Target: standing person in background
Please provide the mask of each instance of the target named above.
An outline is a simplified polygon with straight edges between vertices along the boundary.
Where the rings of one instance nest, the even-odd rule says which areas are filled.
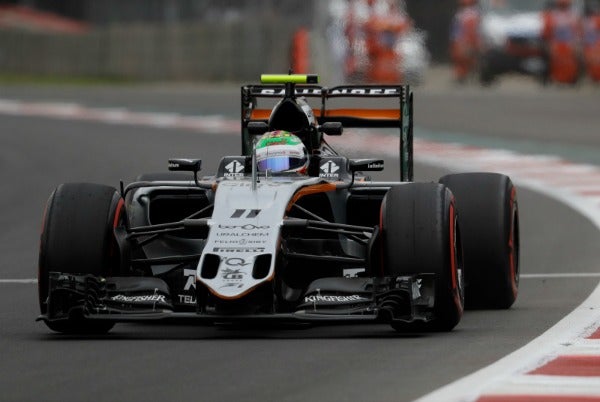
[[[391,83],[397,83],[402,82],[403,78],[402,71],[402,58],[396,47],[401,35],[405,34],[412,26],[412,22],[406,13],[402,3],[400,3],[396,0],[390,0],[386,7],[381,8],[386,10],[385,14],[380,14],[377,9],[377,2],[373,0],[368,0],[369,12],[369,17],[364,26],[367,52],[369,62],[368,63],[366,77],[368,82]]]
[[[481,51],[480,28],[480,22],[481,18],[477,0],[459,0],[459,8],[452,21],[450,36],[450,53],[454,68],[454,77],[457,82],[464,83],[469,75],[476,69],[479,56]]]
[[[596,83],[600,82],[600,1],[596,0],[596,1],[588,3],[586,10],[586,14],[584,22],[584,33],[583,37],[584,49],[584,59],[587,73],[589,78]]]
[[[571,0],[555,0],[553,7],[543,13],[543,24],[542,37],[545,42],[548,61],[548,77],[552,82],[570,83],[575,84],[579,78],[580,68],[579,63],[580,45],[582,34],[581,20],[577,14],[573,9]]]
[[[344,34],[347,42],[346,45],[346,50],[344,66],[344,71],[346,79],[350,81],[356,80],[358,73],[358,62],[356,52],[356,48],[360,33],[360,25],[356,13],[356,0],[347,0],[347,9],[344,21]]]

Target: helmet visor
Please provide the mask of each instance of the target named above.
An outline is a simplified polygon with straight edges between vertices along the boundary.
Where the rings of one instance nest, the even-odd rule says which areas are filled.
[[[306,158],[300,158],[288,156],[272,156],[258,162],[258,170],[261,171],[281,172],[286,171],[292,171],[296,169],[300,168],[304,166],[306,162]]]

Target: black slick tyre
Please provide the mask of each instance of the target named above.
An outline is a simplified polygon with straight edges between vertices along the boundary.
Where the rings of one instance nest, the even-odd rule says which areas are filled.
[[[70,183],[59,185],[49,198],[44,215],[41,234],[38,273],[38,293],[41,313],[46,314],[50,271],[75,274],[89,274],[97,276],[115,276],[119,266],[119,259],[113,229],[120,217],[123,205],[122,199],[114,188],[102,185],[85,183]],[[90,321],[76,313],[66,321],[45,322],[51,330],[63,333],[105,333],[113,327],[114,323],[107,321]]]
[[[397,276],[427,273],[434,273],[436,278],[435,286],[434,319],[425,323],[419,322],[408,327],[404,324],[391,323],[393,327],[400,331],[449,331],[457,325],[462,316],[464,300],[462,286],[462,253],[460,245],[460,235],[452,193],[445,186],[434,183],[410,183],[392,187],[387,193],[382,203],[381,212],[383,274],[387,276]]]
[[[508,176],[492,173],[465,173],[448,175],[441,178],[440,182],[449,187],[455,196],[461,224],[465,270],[465,295],[467,308],[482,308],[505,309],[510,307],[517,299],[519,279],[519,220],[516,190]]]

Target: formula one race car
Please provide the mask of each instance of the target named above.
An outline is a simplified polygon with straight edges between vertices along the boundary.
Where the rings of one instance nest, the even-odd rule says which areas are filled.
[[[477,308],[509,308],[516,299],[519,276],[519,223],[515,188],[507,176],[489,173],[450,174],[435,183],[413,183],[412,126],[412,93],[407,85],[320,87],[313,75],[264,75],[262,84],[241,87],[242,155],[223,157],[213,176],[199,177],[201,159],[171,159],[168,172],[141,175],[135,182],[115,188],[99,184],[73,183],[59,185],[49,198],[44,216],[39,259],[39,299],[43,321],[53,330],[66,333],[105,333],[117,322],[169,320],[215,324],[271,322],[302,323],[388,323],[398,331],[447,331],[457,326],[465,305]],[[373,182],[364,172],[383,170],[383,159],[349,159],[336,153],[323,136],[341,136],[345,127],[393,127],[400,130],[400,182]],[[328,108],[332,99],[346,101],[353,98],[394,102],[390,109]],[[276,103],[272,108],[260,109],[256,101],[267,98]],[[316,99],[318,108],[308,104]]]

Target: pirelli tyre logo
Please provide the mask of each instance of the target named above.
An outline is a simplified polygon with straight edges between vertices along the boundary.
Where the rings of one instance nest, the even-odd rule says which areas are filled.
[[[212,252],[219,253],[260,253],[265,251],[265,247],[214,247]]]

